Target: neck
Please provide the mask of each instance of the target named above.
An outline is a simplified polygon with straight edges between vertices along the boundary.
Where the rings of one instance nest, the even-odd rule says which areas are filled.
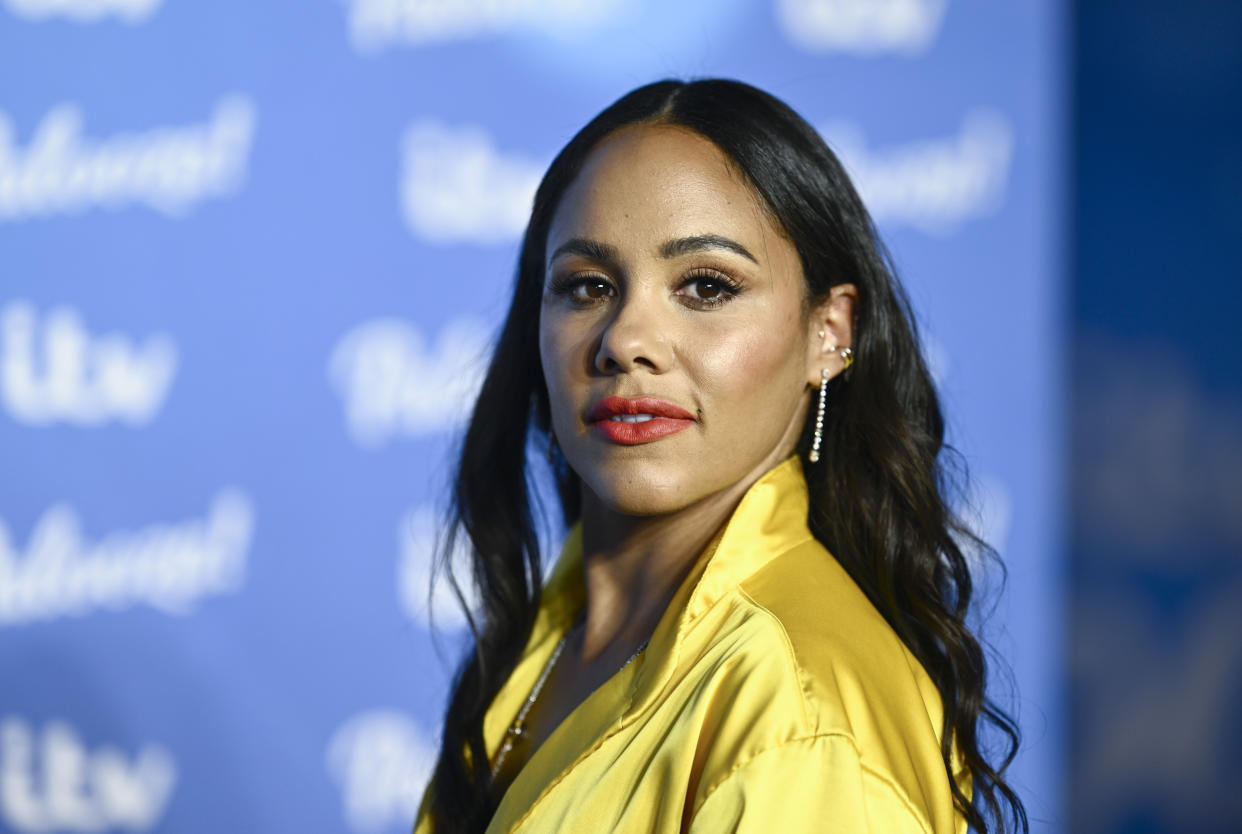
[[[624,652],[649,637],[673,596],[715,534],[722,528],[755,478],[750,478],[675,512],[657,516],[630,516],[611,510],[584,485],[582,521],[583,531],[583,568],[586,596],[586,618],[582,639],[582,660],[587,663],[610,650]]]

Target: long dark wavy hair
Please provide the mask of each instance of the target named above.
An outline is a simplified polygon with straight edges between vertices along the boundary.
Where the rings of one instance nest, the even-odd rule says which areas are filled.
[[[828,415],[819,464],[805,467],[810,496],[809,528],[850,574],[931,676],[944,703],[943,756],[959,811],[979,833],[1028,828],[1023,804],[1002,776],[1018,749],[1017,725],[985,694],[985,652],[965,623],[974,587],[964,547],[988,549],[960,522],[950,506],[954,486],[938,398],[920,351],[913,316],[873,224],[842,166],[816,131],[782,101],[749,85],[732,80],[667,81],[642,86],[618,100],[579,131],[553,161],[537,191],[522,246],[512,301],[463,441],[452,494],[449,541],[441,553],[441,570],[457,536],[467,536],[479,606],[470,618],[474,641],[455,680],[432,786],[431,811],[438,834],[484,831],[497,806],[482,729],[484,713],[525,649],[541,597],[541,558],[533,463],[544,456],[527,453],[551,445],[549,403],[539,356],[538,331],[549,224],[564,193],[600,140],[628,124],[657,123],[686,127],[715,143],[746,178],[800,254],[809,306],[837,284],[852,283],[858,289],[854,367],[829,386]],[[580,513],[579,479],[557,453],[552,464],[563,524],[575,523]],[[971,778],[971,798],[961,792],[953,775],[954,744]],[[809,415],[798,450],[807,455],[812,427]],[[989,725],[995,745],[980,736]]]

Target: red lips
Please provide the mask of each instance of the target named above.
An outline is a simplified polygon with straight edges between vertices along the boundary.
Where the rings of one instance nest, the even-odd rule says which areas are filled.
[[[695,416],[683,408],[653,397],[626,398],[611,396],[598,401],[587,411],[587,419],[591,422],[593,430],[613,442],[625,445],[633,445],[651,442],[685,429],[695,423]],[[630,422],[620,418],[649,416],[640,422]]]

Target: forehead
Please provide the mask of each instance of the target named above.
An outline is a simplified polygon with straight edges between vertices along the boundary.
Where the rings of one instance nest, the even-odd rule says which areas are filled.
[[[577,236],[604,238],[615,244],[657,242],[678,236],[708,233],[729,235],[750,246],[764,248],[784,236],[765,210],[761,199],[724,153],[714,143],[689,129],[670,125],[633,125],[616,131],[592,150],[577,178],[566,191],[554,215],[547,242]]]

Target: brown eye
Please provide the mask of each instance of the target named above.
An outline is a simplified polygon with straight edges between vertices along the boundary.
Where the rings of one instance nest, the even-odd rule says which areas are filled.
[[[729,302],[741,292],[741,288],[725,276],[714,271],[703,271],[690,274],[681,286],[677,293],[692,308],[705,310],[717,308]]]
[[[585,297],[595,300],[603,299],[610,296],[612,290],[611,286],[608,282],[597,279],[587,279],[580,286],[580,290]]]
[[[723,288],[719,282],[712,279],[704,278],[700,278],[696,283],[698,290],[698,297],[707,300],[716,298],[723,292]]]
[[[604,275],[579,275],[557,276],[552,279],[549,289],[552,294],[563,298],[578,306],[587,307],[602,303],[617,295],[617,290],[613,283]]]

